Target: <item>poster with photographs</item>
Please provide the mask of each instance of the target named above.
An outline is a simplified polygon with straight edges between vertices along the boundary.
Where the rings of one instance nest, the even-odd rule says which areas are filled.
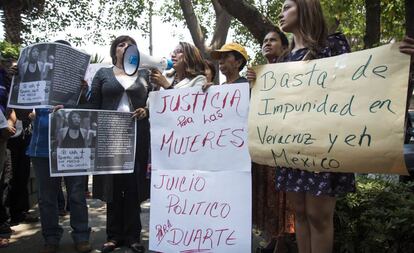
[[[133,113],[101,110],[91,110],[63,109],[49,115],[49,151],[50,173],[52,177],[57,176],[69,176],[103,174],[109,174],[132,173],[134,168],[136,145],[136,120],[131,117]]]
[[[24,48],[21,52],[18,62],[18,75],[15,75],[13,79],[9,97],[8,106],[14,108],[43,108],[61,104],[69,106],[77,104],[79,99],[81,86],[81,80],[83,79],[90,60],[90,55],[84,53],[67,45],[56,43],[39,43]]]

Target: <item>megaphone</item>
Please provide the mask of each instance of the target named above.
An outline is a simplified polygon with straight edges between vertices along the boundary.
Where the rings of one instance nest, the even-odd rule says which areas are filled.
[[[161,71],[168,70],[172,68],[173,64],[171,60],[164,57],[160,58],[158,57],[154,57],[150,56],[140,53],[136,45],[129,45],[125,50],[123,56],[123,69],[126,74],[130,76],[134,75],[137,72],[138,68],[156,68]]]

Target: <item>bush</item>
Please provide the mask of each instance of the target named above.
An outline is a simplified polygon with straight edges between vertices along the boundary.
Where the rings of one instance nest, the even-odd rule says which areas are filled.
[[[414,202],[413,183],[408,184],[402,183],[393,183],[378,179],[370,179],[360,175],[357,180],[357,192],[338,199],[334,220],[335,224],[335,238],[334,253],[409,253],[414,252]]]
[[[0,41],[0,53],[3,58],[8,59],[12,59],[17,60],[19,56],[19,46],[17,45],[12,44],[6,41]]]

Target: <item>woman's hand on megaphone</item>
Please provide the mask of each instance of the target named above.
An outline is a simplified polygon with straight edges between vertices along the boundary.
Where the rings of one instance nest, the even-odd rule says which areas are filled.
[[[137,118],[139,120],[146,118],[148,115],[148,109],[146,108],[140,108],[136,109],[133,113],[132,118]]]
[[[162,74],[158,69],[152,69],[151,71],[150,78],[150,82],[156,85],[165,88],[163,89],[168,89],[171,85],[166,78]]]

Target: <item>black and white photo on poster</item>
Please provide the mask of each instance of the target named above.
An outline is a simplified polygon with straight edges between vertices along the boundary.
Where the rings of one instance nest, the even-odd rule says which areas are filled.
[[[136,120],[131,118],[132,114],[128,112],[124,112],[97,110],[63,109],[49,115],[49,152],[50,172],[51,176],[71,176],[82,175],[109,174],[132,173],[134,168],[136,144]]]
[[[81,80],[83,79],[90,60],[90,55],[66,45],[57,43],[40,43],[25,47],[21,52],[18,62],[18,74],[13,77],[12,84],[9,97],[8,106],[14,108],[44,108],[60,104],[67,105],[76,105],[80,96]]]

